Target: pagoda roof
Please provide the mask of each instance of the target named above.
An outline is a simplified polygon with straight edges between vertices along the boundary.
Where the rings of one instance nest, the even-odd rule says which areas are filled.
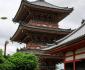
[[[52,34],[62,35],[60,34],[65,35],[66,35],[72,31],[71,29],[63,29],[59,28],[57,29],[53,28],[55,29],[44,27],[32,26],[28,26],[24,25],[23,26],[19,26],[17,30],[13,36],[12,36],[11,40],[14,41],[21,42],[22,37],[24,40],[24,35],[25,33],[34,32],[38,32],[36,33],[41,32],[49,34],[49,33]]]
[[[30,2],[26,0],[22,0],[21,3],[21,4],[18,10],[16,15],[13,20],[15,22],[19,22],[21,20],[18,18],[22,18],[23,12],[24,11],[25,12],[25,10],[31,11],[29,10],[33,8],[34,10],[34,8],[40,10],[38,9],[43,10],[48,10],[48,11],[58,13],[56,12],[61,13],[67,13],[67,15],[66,16],[73,11],[73,8],[63,7],[56,6],[49,3],[43,0],[39,0],[32,2]],[[50,12],[48,12],[48,13],[49,13]],[[21,14],[20,15],[20,13],[21,13]],[[26,13],[24,13],[24,14],[25,14]]]
[[[63,38],[59,40],[56,41],[56,45],[54,45],[48,48],[42,49],[43,50],[50,50],[56,48],[62,47],[63,45],[68,44],[74,41],[81,40],[79,39],[84,39],[85,37],[85,21],[80,27],[75,30],[74,31]]]
[[[43,0],[36,0],[38,1],[31,2],[29,3],[36,5],[44,7],[53,8],[62,9],[67,10],[71,10],[66,7],[62,7],[56,6],[47,2]]]

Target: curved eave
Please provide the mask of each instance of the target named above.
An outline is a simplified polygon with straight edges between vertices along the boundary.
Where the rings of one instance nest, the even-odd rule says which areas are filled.
[[[10,39],[12,41],[17,41],[18,39],[16,38],[20,38],[18,36],[21,32],[20,25],[17,30],[14,34]]]
[[[23,13],[20,12],[24,12],[21,10],[24,10],[25,3],[24,5],[25,1],[26,0],[22,0],[19,8],[14,18],[13,17],[13,22],[20,22],[22,20],[20,19]]]
[[[35,26],[27,26],[23,25],[23,29],[25,29],[29,31],[41,32],[53,34],[62,34],[66,35],[71,32],[69,31],[62,31],[58,29],[54,28],[43,27]]]
[[[29,33],[30,32],[34,32],[39,33],[37,32],[41,33],[40,32],[51,34],[58,35],[66,35],[71,32],[65,31],[60,31],[56,29],[43,28],[39,27],[27,26],[20,26],[22,27],[19,26],[17,30],[10,40],[13,41],[20,42],[24,39],[25,35],[24,33],[28,32]],[[24,31],[25,31],[26,32],[24,32]]]
[[[55,7],[45,6],[42,4],[43,5],[36,4],[32,2],[30,2],[26,0],[25,1],[25,3],[28,7],[29,5],[35,8],[37,8],[49,10],[57,12],[69,12],[69,14],[72,10],[73,12],[73,8],[63,7],[59,7],[46,2],[43,3],[48,3],[46,4],[51,5]]]
[[[14,18],[13,17],[13,22],[19,22],[17,20],[20,12],[22,8],[22,0],[19,8]]]
[[[75,50],[79,48],[81,48],[85,46],[85,35],[82,36],[77,38],[67,42],[68,43],[65,43],[60,45],[56,45],[55,44],[56,48],[54,48],[47,50],[42,50],[46,52],[44,53],[51,53],[51,54],[55,53],[59,52],[58,53],[62,51],[63,52]]]
[[[64,48],[65,46],[66,45],[72,42],[77,41],[81,39],[84,39],[85,41],[84,37],[85,39],[85,30],[84,32],[85,28],[85,23],[83,23],[80,27],[72,32],[68,35],[61,39],[57,41],[56,40],[56,45],[52,46],[48,48],[42,49],[43,50],[48,50],[48,51],[56,48],[60,48],[60,47]]]
[[[70,14],[73,10],[73,8],[64,7],[66,8],[62,7],[63,8],[53,8],[42,6],[37,5],[33,4],[30,4],[32,3],[27,1],[27,0],[22,0],[19,8],[13,20],[15,22],[19,22],[21,19],[22,13],[21,12],[25,9],[24,6],[28,8],[27,9],[31,8],[30,9],[34,8],[40,10],[38,9],[43,10],[45,10],[56,13],[66,13],[66,16]],[[64,15],[64,17],[65,17],[65,16]]]
[[[64,7],[66,8],[62,7],[63,8],[55,8],[42,6],[34,4],[32,4],[28,2],[26,2],[26,5],[29,6],[30,4],[30,7],[42,9],[50,11],[57,12],[66,13],[64,12],[68,13],[67,12],[69,13],[73,11],[73,8]]]

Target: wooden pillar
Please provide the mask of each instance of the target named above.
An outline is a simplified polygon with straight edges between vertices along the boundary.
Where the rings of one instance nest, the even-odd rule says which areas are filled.
[[[65,63],[66,65],[65,60],[66,57],[64,52],[64,70],[66,70],[66,69]]]
[[[76,70],[75,63],[75,51],[73,51],[73,70]]]
[[[66,70],[65,61],[64,63],[64,70]]]

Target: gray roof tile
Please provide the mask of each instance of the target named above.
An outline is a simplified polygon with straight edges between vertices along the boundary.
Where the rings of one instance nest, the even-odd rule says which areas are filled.
[[[49,3],[45,1],[36,0],[38,1],[31,2],[29,3],[36,5],[47,7],[52,8],[64,9],[68,9],[68,7],[59,7]]]

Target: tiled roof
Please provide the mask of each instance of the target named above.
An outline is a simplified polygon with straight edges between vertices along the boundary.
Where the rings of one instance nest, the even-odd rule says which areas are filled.
[[[49,3],[45,1],[37,0],[38,1],[31,2],[29,3],[36,5],[47,7],[52,8],[54,8],[65,9],[63,8],[68,9],[67,7],[59,7]]]
[[[39,10],[43,9],[41,10],[47,10],[51,12],[52,14],[52,12],[57,13],[58,12],[59,14],[59,12],[65,15],[61,15],[61,18],[60,19],[62,19],[68,15],[73,11],[73,8],[63,7],[59,7],[51,4],[43,0],[41,0],[30,2],[27,0],[22,0],[19,8],[14,18],[13,19],[14,22],[18,22],[23,20],[21,19],[23,19],[28,16],[24,14],[29,14],[25,12],[25,10],[29,10],[27,11],[30,12],[29,9],[30,7],[30,9],[34,8],[32,9],[36,8],[34,9],[41,9]],[[25,13],[22,15],[22,14],[24,11]],[[60,21],[61,20],[59,20],[59,21]]]
[[[53,48],[59,47],[60,45],[65,44],[71,41],[73,41],[73,40],[83,36],[85,36],[85,21],[79,28],[75,30],[71,33],[63,38],[55,42],[57,43],[59,43],[48,48],[42,49],[43,50],[49,50]]]

